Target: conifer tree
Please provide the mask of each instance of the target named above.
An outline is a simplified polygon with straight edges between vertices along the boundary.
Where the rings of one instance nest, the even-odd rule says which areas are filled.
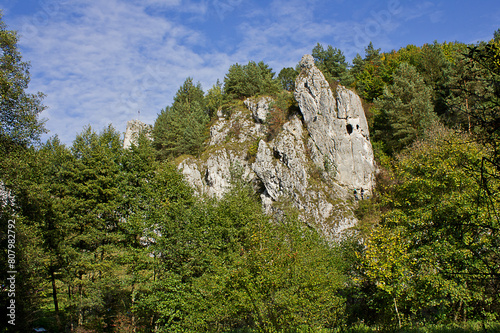
[[[312,50],[312,55],[314,58],[317,67],[321,70],[325,77],[327,81],[334,83],[339,82],[343,83],[347,72],[347,63],[345,57],[343,53],[340,49],[333,48],[330,44],[326,50],[322,46],[319,42]]]
[[[286,67],[288,68],[283,68],[278,75],[278,79],[280,82],[284,90],[291,92],[295,91],[295,80],[298,75],[299,72],[295,69],[291,67]]]
[[[122,197],[119,191],[122,175],[121,169],[123,149],[119,133],[110,126],[97,135],[89,126],[76,138],[71,148],[72,162],[65,165],[65,188],[59,203],[59,210],[66,229],[66,261],[64,267],[68,292],[70,313],[74,316],[69,320],[81,326],[90,318],[103,316],[108,322],[117,305],[115,296],[119,291],[118,280],[115,275],[117,262],[113,259],[119,253],[118,246],[122,238],[119,226],[121,218]]]
[[[205,104],[204,94],[200,84],[194,85],[192,78],[187,78],[176,94],[173,105],[161,111],[155,123],[153,131],[154,145],[157,151],[160,159],[174,158],[183,154],[189,154],[196,155],[202,150],[204,142],[207,136],[206,128],[209,118]]]
[[[273,95],[277,93],[281,90],[280,84],[278,80],[274,78],[275,74],[269,66],[262,61],[255,63],[254,61],[250,61],[247,65],[236,64],[231,66],[224,79],[224,92],[227,97],[231,99],[236,98],[244,98],[259,95]]]
[[[433,111],[431,88],[427,86],[418,72],[415,67],[406,63],[401,63],[393,76],[393,84],[384,88],[383,95],[376,99],[375,104],[379,111],[376,127],[376,136],[386,143],[388,150],[397,151],[407,146],[418,138],[422,138],[424,131],[437,121],[437,117]]]

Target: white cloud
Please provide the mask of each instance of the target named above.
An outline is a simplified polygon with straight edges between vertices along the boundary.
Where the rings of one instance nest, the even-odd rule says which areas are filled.
[[[217,79],[222,80],[230,65],[237,63],[246,63],[250,60],[267,62],[277,73],[282,67],[295,66],[305,53],[310,53],[317,42],[341,49],[350,61],[357,53],[362,53],[371,40],[376,47],[386,50],[403,46],[394,43],[394,39],[400,37],[403,24],[424,16],[437,22],[441,18],[434,13],[437,7],[431,3],[399,2],[399,8],[391,12],[391,2],[374,4],[368,1],[355,8],[349,2],[318,0],[278,0],[268,1],[216,0],[39,0],[35,15],[16,17],[13,28],[21,32],[22,55],[32,63],[32,79],[31,90],[44,92],[47,96],[44,103],[50,108],[41,116],[49,118],[48,127],[67,144],[89,123],[96,129],[103,129],[110,121],[118,130],[123,131],[128,120],[137,116],[137,111],[141,109],[141,119],[152,124],[161,109],[170,104],[175,93],[189,75],[201,83],[206,92]]]
[[[145,7],[136,3],[113,0],[104,1],[92,0],[66,3],[42,25],[34,26],[34,33],[21,40],[24,57],[32,61],[32,86],[48,95],[43,103],[50,108],[41,115],[48,119],[47,127],[52,130],[50,134],[58,134],[63,142],[70,143],[87,123],[99,130],[111,123],[122,132],[127,121],[137,116],[137,111],[141,109],[141,119],[152,123],[161,109],[172,103],[172,97],[188,75],[208,85],[211,75],[228,68],[227,61],[222,61],[212,70],[205,70],[209,58],[218,54],[196,54],[192,48],[206,42],[203,34],[160,16],[148,14]],[[22,20],[25,25],[31,21],[29,17]],[[148,5],[156,4],[156,1],[147,1]],[[178,5],[176,1],[170,1],[171,6]]]
[[[21,18],[21,25],[27,33],[22,42],[24,56],[32,62],[32,87],[47,94],[45,104],[50,108],[41,116],[48,118],[47,127],[65,143],[71,143],[77,133],[89,124],[98,130],[112,123],[119,131],[124,131],[126,122],[137,116],[137,111],[141,110],[141,120],[153,123],[161,109],[170,104],[175,93],[188,76],[201,83],[206,91],[218,79],[222,80],[229,66],[237,62],[242,63],[264,60],[277,72],[283,67],[293,66],[320,41],[330,44],[338,43],[340,48],[353,45],[352,24],[314,17],[315,1],[280,0],[258,7],[240,0],[185,1],[135,0],[83,0],[61,1],[40,9],[42,19],[38,20],[33,16]],[[192,20],[206,23],[216,19],[234,21],[233,15],[240,15],[236,26],[229,26],[232,44],[225,44],[207,31],[202,31]],[[218,51],[215,44],[226,52]]]

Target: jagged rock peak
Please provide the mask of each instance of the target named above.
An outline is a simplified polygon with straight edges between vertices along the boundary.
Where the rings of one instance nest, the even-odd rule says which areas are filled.
[[[139,120],[135,119],[127,122],[127,126],[126,131],[124,137],[123,145],[123,149],[129,149],[133,143],[136,143],[140,132],[145,130],[146,136],[150,138],[150,133],[152,129],[152,125],[147,124]]]
[[[315,64],[314,59],[312,55],[307,54],[303,56],[299,64],[301,68],[309,69],[315,66]]]
[[[311,158],[318,167],[344,186],[369,191],[373,188],[375,167],[372,148],[369,137],[369,131],[361,100],[355,93],[339,85],[333,93],[329,84],[319,69],[315,66],[313,56],[304,54],[300,63],[302,70],[296,80],[296,89],[294,93],[304,120],[305,125],[309,133],[308,146],[311,152]]]

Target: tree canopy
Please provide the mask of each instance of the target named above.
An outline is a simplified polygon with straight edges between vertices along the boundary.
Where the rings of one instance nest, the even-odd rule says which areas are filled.
[[[190,154],[195,155],[199,153],[203,147],[204,142],[207,136],[206,125],[210,119],[205,104],[204,93],[200,84],[194,85],[192,78],[188,78],[176,93],[172,106],[163,109],[156,120],[153,130],[154,145],[161,159],[170,158],[174,158],[183,154]]]
[[[6,148],[12,145],[28,145],[38,140],[41,134],[45,132],[43,122],[39,118],[40,113],[46,108],[40,103],[44,95],[42,93],[32,94],[26,92],[30,81],[29,68],[30,66],[28,62],[23,61],[17,45],[18,41],[18,34],[14,31],[8,30],[2,19],[2,14],[0,10],[0,46],[1,50],[0,63],[0,141],[2,148]]]
[[[280,90],[280,84],[278,80],[274,78],[275,74],[269,66],[262,61],[258,62],[251,61],[246,65],[235,64],[230,67],[224,79],[224,93],[232,98],[243,98],[258,95],[272,95],[278,93]]]

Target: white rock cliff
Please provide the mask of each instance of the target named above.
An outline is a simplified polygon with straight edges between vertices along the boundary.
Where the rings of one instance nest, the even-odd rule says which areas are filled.
[[[334,96],[321,71],[314,66],[314,61],[312,55],[305,55],[300,62],[301,72],[296,81],[295,97],[298,102],[309,135],[308,144],[311,150],[311,158],[318,167],[327,172],[342,185],[352,188],[362,188],[366,191],[370,191],[374,184],[374,174],[375,168],[372,148],[369,137],[369,130],[360,98],[353,92],[339,85]]]
[[[279,213],[281,203],[289,203],[299,210],[302,219],[329,237],[337,237],[345,230],[355,225],[357,221],[353,212],[356,205],[353,194],[355,188],[369,194],[373,188],[375,167],[367,122],[360,98],[353,92],[339,85],[334,93],[320,70],[315,67],[313,57],[305,54],[300,63],[302,71],[297,78],[294,96],[298,103],[301,115],[294,115],[285,123],[280,133],[271,141],[266,141],[266,119],[272,100],[268,97],[245,100],[246,110],[234,110],[229,118],[220,117],[211,127],[211,136],[206,151],[198,158],[186,157],[179,163],[178,168],[198,193],[221,197],[230,190],[235,174],[246,182],[251,183],[261,196],[263,207],[267,213]]]

